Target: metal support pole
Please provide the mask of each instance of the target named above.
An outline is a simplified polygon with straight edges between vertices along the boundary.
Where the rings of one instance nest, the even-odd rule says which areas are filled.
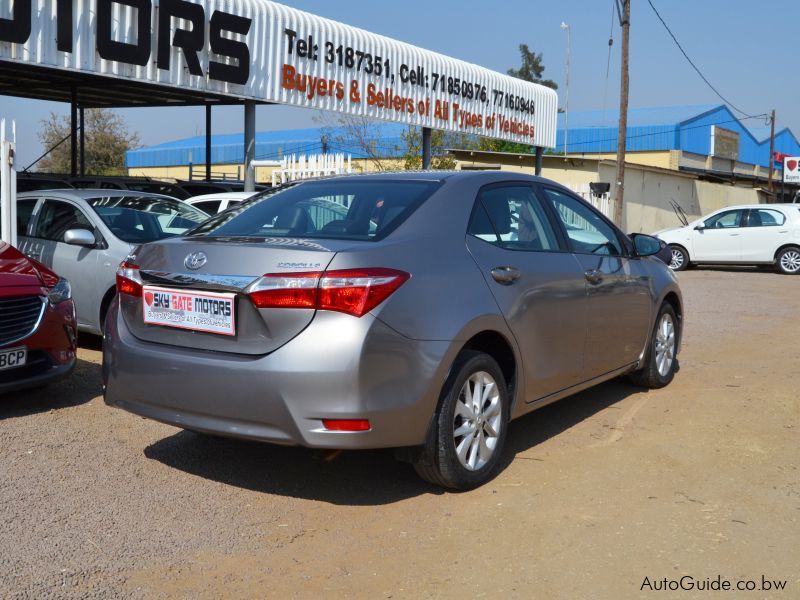
[[[543,149],[541,146],[537,146],[535,150],[535,176],[541,176],[542,171],[543,155]]]
[[[774,189],[773,187],[774,165],[774,153],[775,149],[774,145],[775,139],[775,120],[776,114],[774,109],[771,113],[771,130],[770,141],[769,164],[768,189],[771,195]],[[769,201],[774,201],[771,197]]]
[[[245,120],[244,127],[245,161],[245,171],[244,176],[245,180],[244,191],[251,192],[255,192],[255,172],[252,163],[255,158],[256,109],[256,104],[252,101],[245,101]]]
[[[431,167],[431,139],[432,133],[431,128],[423,127],[422,132],[422,166],[423,170],[429,170]]]
[[[205,109],[205,161],[206,165],[205,170],[205,175],[206,181],[211,181],[211,131],[212,127],[211,112],[212,109],[210,104],[206,104]]]
[[[79,121],[80,153],[80,175],[81,177],[85,176],[85,121],[84,108],[82,105],[79,110]]]
[[[622,12],[620,13],[622,30],[621,65],[620,96],[617,161],[617,173],[615,195],[614,220],[618,227],[623,227],[624,209],[624,189],[628,106],[629,92],[629,49],[631,6],[631,0],[623,0]]]
[[[70,121],[71,133],[71,152],[70,156],[71,160],[71,176],[76,178],[78,170],[77,153],[78,155],[78,137],[77,133],[78,127],[77,102],[77,88],[72,85],[71,92],[71,117]]]

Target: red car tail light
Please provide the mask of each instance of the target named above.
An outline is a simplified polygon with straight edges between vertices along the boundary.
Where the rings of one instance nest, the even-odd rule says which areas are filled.
[[[138,265],[126,261],[121,263],[117,270],[116,281],[117,293],[137,297],[142,297],[143,282],[140,276]]]
[[[371,427],[369,420],[365,419],[323,419],[323,425],[326,430],[333,431],[369,431]]]
[[[317,308],[317,289],[322,272],[308,272],[301,273],[266,274],[251,287],[248,293],[252,301],[257,308]]]
[[[321,272],[273,274],[266,274],[251,287],[248,293],[255,306],[259,308],[306,308],[335,311],[361,317],[384,301],[410,278],[409,274],[401,271],[384,268],[365,268]]]

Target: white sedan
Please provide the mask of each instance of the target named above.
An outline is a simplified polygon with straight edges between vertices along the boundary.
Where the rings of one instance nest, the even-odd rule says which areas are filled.
[[[210,215],[214,215],[251,197],[258,192],[224,192],[222,193],[208,194],[193,197],[183,201],[205,212]]]
[[[659,231],[653,234],[668,244],[672,251],[671,268],[677,272],[697,264],[773,265],[781,272],[787,274],[800,274],[800,206],[793,204],[771,204],[726,207],[683,227]]]

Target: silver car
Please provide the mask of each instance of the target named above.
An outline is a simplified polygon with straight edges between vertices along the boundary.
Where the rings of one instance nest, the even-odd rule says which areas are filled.
[[[79,330],[101,335],[103,322],[116,290],[116,272],[120,263],[136,245],[182,234],[208,218],[206,213],[170,197],[127,190],[94,190],[60,189],[17,194],[18,236],[20,250],[70,281],[76,308]]]
[[[139,246],[126,260],[118,274],[119,297],[107,320],[103,358],[105,401],[130,412],[197,432],[284,444],[333,449],[398,448],[399,457],[412,461],[421,477],[442,486],[465,489],[481,484],[496,472],[511,419],[616,376],[627,375],[651,389],[668,385],[677,371],[683,309],[677,279],[663,262],[652,257],[662,246],[651,236],[625,236],[599,212],[565,188],[544,179],[497,172],[350,176],[300,183],[281,191],[270,191],[209,220],[185,236]]]

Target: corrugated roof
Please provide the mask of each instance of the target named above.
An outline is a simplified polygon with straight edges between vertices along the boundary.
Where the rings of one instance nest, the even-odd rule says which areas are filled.
[[[630,108],[628,112],[628,126],[643,126],[641,127],[668,125],[677,125],[717,109],[722,105],[686,105],[682,106]],[[577,128],[617,127],[619,119],[619,110],[610,108],[608,110],[576,111],[569,111],[568,120],[570,129]],[[558,117],[558,127],[563,129],[567,115],[561,112]]]

